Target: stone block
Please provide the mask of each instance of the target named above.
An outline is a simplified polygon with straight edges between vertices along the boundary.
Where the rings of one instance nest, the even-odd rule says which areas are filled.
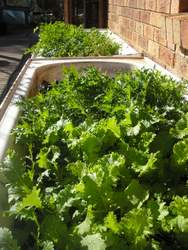
[[[138,37],[138,45],[143,51],[147,51],[148,49],[148,40],[142,36],[140,34]]]
[[[122,15],[125,17],[128,17],[128,8],[127,7],[123,7],[123,11]]]
[[[157,1],[155,0],[146,0],[145,7],[145,9],[153,11],[156,11],[157,9]]]
[[[132,41],[134,46],[138,46],[138,34],[135,32],[133,32],[132,35]]]
[[[161,61],[163,63],[168,66],[172,67],[173,69],[174,65],[175,53],[171,50],[163,46],[160,46],[159,51],[159,58]]]
[[[188,57],[183,55],[184,54],[178,53],[177,53],[175,57],[175,69],[178,74],[179,75],[188,80]]]
[[[133,8],[137,8],[137,0],[129,0],[129,7]],[[138,1],[139,1],[140,0],[138,0]]]
[[[149,55],[155,58],[158,58],[159,56],[159,44],[151,40],[149,40],[148,43],[148,51]]]
[[[141,35],[143,36],[144,34],[144,24],[140,22],[136,22],[136,32]]]
[[[168,44],[174,44],[174,39],[173,24],[173,20],[172,18],[168,18],[167,16],[166,21],[166,27],[167,41]]]
[[[171,4],[171,8],[170,13],[173,14],[179,13],[180,3],[181,0],[172,0]]]
[[[181,45],[184,49],[188,49],[188,20],[182,20],[180,26],[180,33],[181,41]]]
[[[123,6],[128,6],[128,0],[124,0],[124,2]]]
[[[180,20],[175,18],[173,20],[173,29],[174,39],[174,43],[180,45],[181,44],[180,29]]]
[[[157,2],[157,11],[161,13],[168,13],[169,14],[171,10],[171,0],[156,0]]]
[[[139,21],[140,17],[140,10],[136,9],[134,9],[133,12],[133,14],[132,18]]]
[[[165,16],[163,14],[154,12],[151,12],[150,19],[150,24],[156,27],[161,28],[165,26]]]
[[[140,14],[140,21],[144,23],[148,23],[149,25],[150,21],[150,18],[151,12],[147,11],[141,11]]]
[[[150,40],[153,40],[154,32],[154,27],[150,25],[146,24],[144,24],[144,37],[145,37]]]
[[[144,0],[141,0],[137,1],[137,8],[141,9],[145,9],[145,5],[146,1]]]
[[[163,32],[165,31],[159,28],[155,27],[153,29],[154,36],[153,34],[153,39],[156,43],[157,42],[162,45],[165,46],[167,45],[167,39],[166,32]]]
[[[129,29],[133,31],[136,31],[136,21],[135,21],[131,19],[129,19]]]

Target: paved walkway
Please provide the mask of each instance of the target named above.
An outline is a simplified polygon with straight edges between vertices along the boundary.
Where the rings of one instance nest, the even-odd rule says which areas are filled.
[[[7,84],[9,84],[10,78],[10,77],[15,70],[19,63],[26,49],[32,43],[33,39],[33,37],[32,30],[27,29],[17,30],[8,31],[6,35],[0,35],[0,95]]]

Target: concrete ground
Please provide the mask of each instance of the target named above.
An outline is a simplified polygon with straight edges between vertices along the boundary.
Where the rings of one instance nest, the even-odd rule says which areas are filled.
[[[5,35],[0,35],[0,96],[7,84],[10,84],[13,72],[15,76],[15,71],[19,64],[21,60],[26,49],[27,48],[32,44],[34,37],[33,32],[32,34],[32,29],[24,28],[10,27],[8,31],[7,31]]]

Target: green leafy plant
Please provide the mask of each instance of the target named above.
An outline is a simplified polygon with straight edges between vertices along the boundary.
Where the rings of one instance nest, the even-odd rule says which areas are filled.
[[[66,24],[63,22],[58,21],[58,22],[47,24],[41,24],[38,29],[39,37],[39,41],[31,48],[27,51],[39,56],[50,57],[80,56],[102,56],[118,54],[118,52],[120,45],[110,39],[107,33],[102,33],[93,27],[92,29],[87,31],[81,26],[78,27],[74,25]]]
[[[17,244],[17,243],[13,238],[11,232],[10,233],[9,229],[5,228],[0,228],[0,249],[5,250],[20,250],[20,249]]]
[[[187,249],[188,240],[188,212],[187,208],[188,200],[188,185],[187,179],[188,169],[187,146],[187,121],[188,105],[183,96],[185,92],[185,85],[163,76],[159,72],[148,70],[138,70],[121,74],[111,77],[93,68],[89,68],[79,72],[73,68],[65,69],[63,80],[58,83],[54,81],[51,88],[44,89],[37,96],[20,102],[22,113],[17,126],[13,132],[15,139],[15,149],[10,151],[5,160],[1,165],[1,173],[4,177],[9,196],[9,210],[5,212],[14,219],[12,231],[22,249],[93,250],[112,250],[116,249],[141,250],[168,250]]]

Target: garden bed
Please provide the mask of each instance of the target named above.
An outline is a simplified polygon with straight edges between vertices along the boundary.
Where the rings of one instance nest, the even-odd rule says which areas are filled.
[[[10,141],[10,132],[14,127],[18,118],[19,108],[16,104],[17,101],[21,99],[35,94],[37,90],[39,85],[44,81],[50,81],[59,80],[62,76],[62,69],[64,66],[73,65],[77,68],[85,67],[89,65],[94,65],[102,70],[107,72],[110,74],[120,71],[124,71],[130,70],[135,68],[139,68],[144,67],[145,63],[142,57],[138,56],[131,56],[129,57],[122,57],[118,58],[110,57],[108,59],[104,58],[98,58],[96,57],[88,59],[69,58],[65,59],[32,59],[27,62],[16,80],[12,86],[0,108],[0,160],[4,158],[5,153]]]
[[[110,38],[107,32],[100,32],[100,30],[93,28],[89,30],[85,30],[82,26],[68,25],[63,22],[56,22],[52,24],[41,24],[37,31],[39,32],[39,41],[30,49],[28,51],[35,55],[45,57],[67,57],[78,56],[76,57],[83,56],[108,56],[116,54],[119,54],[120,45],[116,42]]]
[[[1,168],[1,172],[6,178],[9,195],[9,214],[15,219],[13,225],[12,232],[22,249],[95,249],[100,250],[125,249],[186,249],[187,243],[187,209],[188,205],[187,190],[187,117],[188,105],[184,98],[185,87],[183,83],[178,83],[152,70],[138,70],[129,72],[132,66],[124,64],[129,73],[122,73],[112,77],[93,68],[79,72],[75,69],[68,68],[64,71],[63,80],[54,78],[52,85],[44,84],[48,79],[45,75],[35,76],[36,83],[43,82],[43,88],[35,85],[31,95],[38,90],[40,94],[20,103],[22,113],[18,125],[14,131],[16,149],[9,153]],[[102,67],[106,72],[106,63]]]

